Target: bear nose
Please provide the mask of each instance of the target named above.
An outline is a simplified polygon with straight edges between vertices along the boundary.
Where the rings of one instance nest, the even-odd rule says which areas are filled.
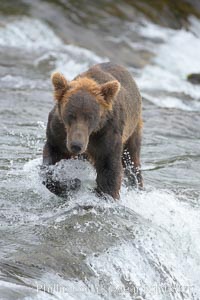
[[[71,147],[70,147],[72,152],[76,154],[80,153],[82,149],[82,144],[79,142],[73,142],[72,144],[71,142]]]

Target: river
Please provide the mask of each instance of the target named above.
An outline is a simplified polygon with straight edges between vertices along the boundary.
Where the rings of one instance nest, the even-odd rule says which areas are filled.
[[[200,72],[200,21],[192,9],[177,20],[171,14],[158,17],[155,23],[155,9],[150,18],[135,6],[131,6],[129,1],[100,1],[94,5],[89,1],[85,4],[75,1],[27,1],[16,1],[1,2],[0,8],[0,152],[0,300],[26,299],[109,300],[172,300],[200,299],[200,158],[200,86],[194,85],[187,81],[187,74]],[[90,65],[110,60],[125,65],[133,75],[141,91],[143,98],[143,117],[144,121],[143,142],[141,157],[145,189],[139,192],[128,187],[123,182],[120,200],[116,202],[110,199],[104,200],[97,198],[92,192],[95,182],[95,171],[89,163],[77,160],[63,161],[57,167],[59,177],[81,178],[82,183],[81,190],[64,199],[51,194],[42,184],[38,174],[42,158],[42,150],[45,140],[45,131],[48,113],[53,105],[52,89],[50,75],[52,71],[58,70],[64,73],[68,79],[87,69]]]

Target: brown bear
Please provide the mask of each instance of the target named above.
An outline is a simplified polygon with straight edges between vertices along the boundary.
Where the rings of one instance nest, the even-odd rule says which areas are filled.
[[[140,151],[141,141],[142,119],[141,113],[142,103],[140,94],[136,84],[129,72],[124,67],[111,63],[102,63],[91,67],[89,70],[79,75],[73,80],[69,82],[61,73],[57,72],[52,74],[52,81],[54,88],[54,96],[56,103],[49,115],[47,129],[47,140],[43,152],[43,165],[51,165],[56,163],[63,159],[69,159],[80,154],[86,154],[89,160],[93,162],[97,175],[96,181],[97,185],[97,191],[101,194],[109,194],[115,199],[119,198],[119,193],[121,185],[123,170],[123,166],[127,166],[126,157],[123,161],[123,151],[127,153],[140,188],[143,184],[140,169]],[[45,183],[48,188],[55,193],[59,194],[59,188],[55,188],[55,184],[48,179]]]

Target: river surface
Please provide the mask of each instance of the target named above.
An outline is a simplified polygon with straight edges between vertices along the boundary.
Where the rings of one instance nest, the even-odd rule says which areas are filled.
[[[21,1],[23,5],[17,5],[10,1],[10,7],[1,3],[0,27],[0,184],[0,300],[32,299],[103,300],[185,300],[200,299],[200,105],[200,86],[189,83],[186,79],[189,73],[200,72],[200,21],[194,16],[187,16],[187,26],[162,27],[134,10],[134,16],[131,20],[131,11],[121,3],[113,16],[114,7],[110,3],[107,10],[97,6],[76,7],[71,0],[69,6],[60,5],[68,1]],[[143,143],[141,156],[145,190],[139,192],[128,187],[123,183],[121,190],[121,199],[117,202],[110,199],[104,200],[98,198],[91,192],[95,184],[95,171],[89,163],[77,160],[63,161],[56,167],[60,178],[80,178],[82,182],[81,190],[64,199],[51,194],[41,183],[38,173],[42,158],[42,150],[45,140],[45,130],[48,113],[53,105],[52,89],[50,75],[52,71],[58,70],[64,73],[68,79],[87,69],[90,65],[110,60],[126,65],[134,77],[143,95],[143,116],[144,120]],[[125,11],[127,18],[120,15],[119,11]]]

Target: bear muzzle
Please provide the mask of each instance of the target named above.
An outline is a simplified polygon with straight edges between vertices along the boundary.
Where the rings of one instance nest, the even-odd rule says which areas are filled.
[[[85,126],[80,126],[76,124],[77,125],[71,126],[67,133],[67,147],[68,149],[71,153],[76,155],[84,153],[86,151],[88,144],[89,137],[88,134],[88,128]]]
[[[73,141],[70,145],[70,152],[72,152],[74,154],[80,154],[82,151],[83,147],[82,143],[81,143],[78,141]]]

